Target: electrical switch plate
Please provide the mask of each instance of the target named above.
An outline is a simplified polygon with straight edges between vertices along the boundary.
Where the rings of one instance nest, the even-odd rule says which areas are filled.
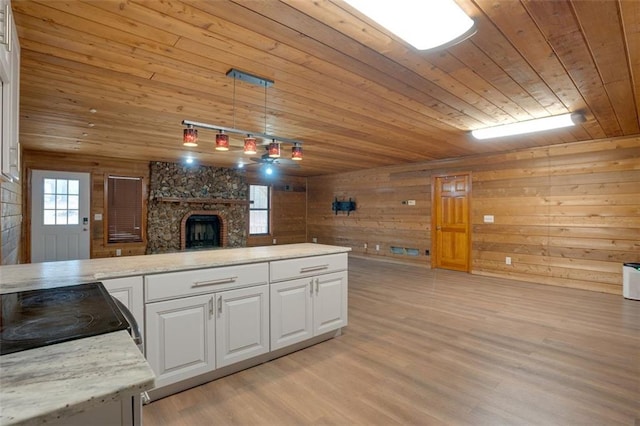
[[[277,240],[278,239],[274,238],[272,243],[275,245],[276,243],[277,245]]]
[[[512,264],[511,259],[511,257],[507,256],[505,259],[505,261],[506,265],[510,265]]]
[[[116,256],[121,256],[121,249],[116,249]]]
[[[376,251],[379,251],[380,247],[377,243],[375,247]]]
[[[492,215],[484,215],[484,223],[494,223],[494,216]]]
[[[97,212],[94,216],[94,220],[97,221],[101,221],[102,219],[102,214],[98,213]]]
[[[366,243],[364,243],[364,249],[367,249],[368,248],[368,244]]]
[[[416,200],[408,200],[408,205],[413,206],[417,205],[416,204]]]

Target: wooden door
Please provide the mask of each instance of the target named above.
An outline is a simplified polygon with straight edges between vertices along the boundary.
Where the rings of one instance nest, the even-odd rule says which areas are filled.
[[[89,222],[90,202],[90,173],[78,173],[34,170],[32,174],[31,187],[31,263],[50,261],[85,259],[90,258],[90,226]]]
[[[432,219],[432,267],[464,271],[470,271],[471,258],[470,235],[470,211],[469,204],[471,180],[469,174],[459,174],[451,176],[438,176],[434,178],[432,194],[434,193]]]
[[[258,286],[226,291],[216,295],[217,301],[216,336],[216,367],[219,368],[269,352],[269,285]]]
[[[146,330],[146,357],[156,376],[155,387],[159,388],[186,379],[200,375],[215,369],[215,318],[213,314],[213,294],[202,295],[146,304],[146,314],[145,318]]]

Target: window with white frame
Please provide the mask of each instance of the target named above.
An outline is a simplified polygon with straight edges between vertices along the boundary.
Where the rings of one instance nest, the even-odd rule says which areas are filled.
[[[44,178],[44,225],[79,225],[79,180],[73,179],[62,179]]]
[[[269,234],[270,230],[269,226],[270,220],[270,187],[266,185],[250,185],[250,214],[249,221],[250,235],[262,235]]]

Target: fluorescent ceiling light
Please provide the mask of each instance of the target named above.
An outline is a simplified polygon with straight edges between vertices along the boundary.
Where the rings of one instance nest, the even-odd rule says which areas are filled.
[[[548,117],[498,126],[487,128],[474,130],[470,133],[477,139],[482,139],[495,138],[522,134],[542,131],[572,126],[577,122],[583,121],[581,113],[568,113],[561,115]]]
[[[452,0],[344,0],[349,4],[419,50],[430,49],[450,43],[454,44],[467,38],[475,33],[474,21]]]

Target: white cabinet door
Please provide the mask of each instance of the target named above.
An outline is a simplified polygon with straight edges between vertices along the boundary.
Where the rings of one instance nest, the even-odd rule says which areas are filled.
[[[314,278],[314,334],[318,335],[347,325],[347,272],[340,272],[331,274],[321,275]]]
[[[271,350],[276,350],[327,332],[338,329],[347,325],[347,272],[345,271],[271,284]]]
[[[270,293],[271,303],[271,350],[275,350],[313,337],[313,324],[312,295],[314,282],[313,278],[305,278],[282,282],[271,285]]]
[[[150,303],[146,304],[146,357],[156,376],[155,384],[157,388],[211,371],[215,368],[215,318],[213,314],[213,304],[214,296],[210,294],[177,299],[163,302]]]
[[[269,296],[268,285],[258,286],[216,293],[216,367],[219,368],[269,352]]]
[[[133,315],[138,325],[140,333],[144,333],[144,312],[143,289],[143,276],[137,276],[135,277],[129,277],[114,279],[102,280],[103,284],[112,297],[116,298],[126,306]]]

